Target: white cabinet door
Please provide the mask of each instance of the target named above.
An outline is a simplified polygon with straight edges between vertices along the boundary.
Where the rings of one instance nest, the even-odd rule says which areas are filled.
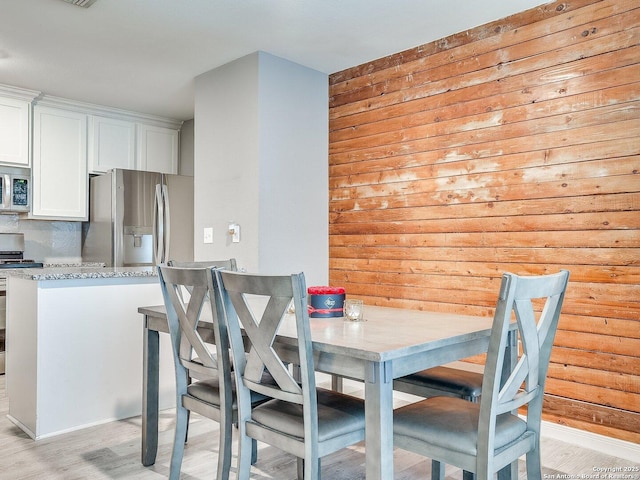
[[[39,218],[74,220],[87,220],[88,210],[87,130],[87,115],[62,109],[36,105],[34,109],[33,136],[34,140],[32,173],[33,177],[33,202],[32,217]]]
[[[172,174],[178,174],[178,149],[179,131],[168,128],[137,123],[137,130],[138,156],[138,170],[151,171]]]
[[[17,165],[23,167],[29,167],[29,120],[30,102],[16,99],[0,97],[0,164]]]
[[[135,152],[135,142],[136,126],[134,122],[94,115],[89,118],[89,137],[88,141],[89,167],[90,173],[103,173],[112,168],[136,169]]]

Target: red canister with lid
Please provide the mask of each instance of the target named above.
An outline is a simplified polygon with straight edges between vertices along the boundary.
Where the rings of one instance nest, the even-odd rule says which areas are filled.
[[[310,317],[318,318],[339,317],[343,317],[343,307],[345,296],[345,287],[316,286],[308,287],[308,312]]]

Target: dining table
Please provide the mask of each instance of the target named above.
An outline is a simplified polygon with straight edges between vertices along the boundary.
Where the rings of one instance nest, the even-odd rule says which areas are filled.
[[[393,379],[429,368],[485,353],[488,347],[493,317],[386,307],[366,305],[364,321],[357,322],[346,320],[342,317],[310,318],[311,331],[316,371],[332,375],[336,378],[357,379],[364,383],[366,480],[388,480],[394,478],[393,429]],[[169,332],[164,305],[138,307],[144,319],[142,432],[142,464],[147,466],[155,463],[158,441],[159,332]],[[276,337],[274,347],[291,354],[290,361],[295,362],[296,338],[293,318],[283,323]],[[509,338],[502,378],[506,379],[518,359],[515,323]],[[198,329],[205,340],[214,338],[212,326],[203,321]],[[502,472],[501,478],[517,477],[517,464],[513,464]]]

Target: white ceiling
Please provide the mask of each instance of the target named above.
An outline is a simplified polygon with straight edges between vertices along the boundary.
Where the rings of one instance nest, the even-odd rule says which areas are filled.
[[[193,89],[196,76],[248,54],[261,50],[322,72],[329,74],[417,46],[542,4],[544,0],[99,0],[87,9],[57,0],[0,0],[0,83],[41,91],[46,94],[184,120],[193,118]]]

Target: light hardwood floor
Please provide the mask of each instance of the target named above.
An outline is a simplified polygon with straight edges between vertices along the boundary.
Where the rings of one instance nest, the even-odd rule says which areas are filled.
[[[0,374],[0,480],[28,480],[133,479],[154,480],[168,478],[173,429],[173,411],[163,412],[160,419],[160,444],[156,464],[150,467],[143,467],[140,462],[140,417],[105,424],[35,442],[6,418],[9,403],[5,393],[5,376]],[[542,450],[545,480],[589,478],[594,472],[594,467],[629,467],[631,462],[555,440],[544,440]],[[193,414],[190,426],[189,440],[185,453],[182,478],[187,480],[214,479],[217,451],[217,423]],[[355,480],[364,478],[364,443],[323,459],[323,478],[327,480]],[[253,467],[251,478],[257,480],[280,480],[295,479],[296,463],[294,458],[265,445],[260,445],[258,463]],[[397,449],[394,457],[396,473],[395,480],[403,480],[429,478],[430,462],[422,457]],[[461,479],[461,471],[448,466],[447,479]],[[521,461],[519,478],[526,478]],[[634,480],[639,480],[640,476],[636,475]],[[232,476],[236,474],[234,465]]]

